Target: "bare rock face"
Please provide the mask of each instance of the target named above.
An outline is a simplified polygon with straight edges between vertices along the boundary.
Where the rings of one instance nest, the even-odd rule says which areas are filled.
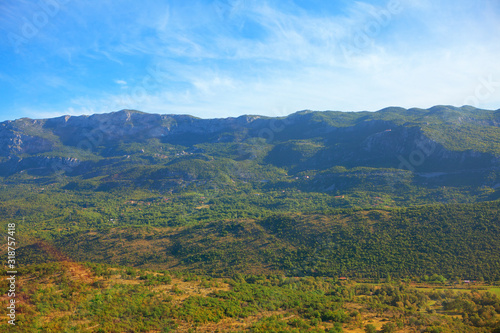
[[[137,141],[168,136],[173,136],[185,134],[208,134],[220,131],[226,127],[232,122],[231,118],[225,119],[201,119],[185,115],[165,115],[149,114],[136,111],[126,110],[105,114],[97,114],[90,116],[68,117],[69,116],[51,119],[46,122],[46,128],[50,128],[65,144],[77,146],[79,142],[101,143],[116,140],[130,140]]]
[[[28,135],[20,131],[17,131],[7,126],[0,126],[0,156],[6,156],[28,154],[34,154],[46,152],[53,150],[54,144],[51,140],[41,137],[33,135]]]

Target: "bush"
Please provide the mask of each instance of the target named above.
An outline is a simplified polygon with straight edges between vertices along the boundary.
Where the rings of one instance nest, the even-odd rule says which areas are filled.
[[[432,326],[433,327],[429,327],[424,331],[427,333],[442,333],[444,331],[442,327]]]
[[[375,326],[372,324],[367,324],[366,326],[365,324],[364,331],[367,333],[375,333],[377,331]]]
[[[290,320],[289,320],[288,324],[293,327],[307,329],[311,326],[308,323],[303,320],[299,318],[294,318]]]
[[[339,333],[343,332],[343,331],[342,327],[340,323],[335,323],[333,327],[329,329],[328,329],[324,332],[331,333]]]
[[[397,327],[396,326],[394,323],[390,322],[385,324],[382,327],[382,332],[385,333],[391,333],[395,332]]]

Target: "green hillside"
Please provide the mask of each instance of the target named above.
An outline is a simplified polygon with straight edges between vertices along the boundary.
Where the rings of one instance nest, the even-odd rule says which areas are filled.
[[[391,276],[405,277],[439,274],[451,279],[458,278],[485,279],[489,281],[500,280],[500,261],[498,255],[500,235],[499,215],[500,203],[431,205],[412,208],[388,209],[336,209],[319,213],[275,213],[270,210],[259,212],[246,211],[244,203],[234,201],[235,207],[219,218],[215,218],[209,203],[197,203],[198,219],[196,223],[181,215],[166,216],[167,212],[158,210],[146,200],[139,206],[142,214],[132,218],[124,213],[113,215],[106,221],[98,220],[99,214],[74,212],[68,225],[56,218],[51,222],[33,223],[30,217],[21,226],[24,234],[34,239],[45,238],[74,260],[121,264],[141,267],[196,271],[221,276],[230,276],[236,273],[277,273],[296,276],[334,276],[345,275],[355,278],[371,278]],[[53,260],[34,242],[18,250],[24,264],[38,263]]]
[[[107,323],[113,320],[119,329],[146,332],[208,330],[224,326],[228,331],[359,332],[372,323],[376,329],[427,332],[489,332],[498,327],[499,310],[490,294],[463,296],[434,289],[417,293],[409,283],[432,283],[451,289],[465,280],[477,281],[488,291],[500,282],[500,112],[466,107],[437,106],[429,109],[386,108],[377,112],[302,111],[282,118],[251,116],[222,119],[201,119],[189,116],[155,115],[129,110],[99,115],[33,120],[27,118],[0,123],[0,225],[5,235],[8,223],[16,223],[17,260],[26,299],[23,331],[77,331],[114,332]],[[150,321],[139,326],[136,316],[128,323],[113,308],[126,301],[129,313],[137,313],[139,304],[150,304],[139,312]],[[349,286],[338,281],[341,276],[353,281]],[[212,290],[194,295],[191,288]],[[45,297],[62,306],[47,305]],[[173,278],[178,286],[165,288]],[[182,285],[197,280],[201,285]]]

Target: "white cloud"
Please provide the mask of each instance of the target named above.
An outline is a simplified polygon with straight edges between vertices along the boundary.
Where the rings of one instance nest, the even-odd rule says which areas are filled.
[[[109,19],[112,37],[94,41],[88,48],[68,45],[64,46],[73,62],[84,52],[86,57],[103,58],[122,65],[125,71],[130,64],[125,59],[141,56],[140,65],[133,63],[135,70],[125,73],[127,80],[109,78],[121,87],[118,94],[115,85],[108,90],[86,91],[66,103],[74,109],[68,112],[108,112],[126,108],[162,113],[190,113],[202,117],[234,116],[244,113],[280,115],[302,109],[327,110],[377,110],[389,105],[427,107],[437,104],[461,105],[472,96],[477,98],[477,107],[497,109],[500,105],[500,88],[495,85],[500,79],[500,64],[497,60],[500,49],[499,7],[490,3],[488,11],[464,1],[432,2],[428,0],[401,0],[402,10],[377,26],[376,13],[387,9],[387,3],[351,2],[344,11],[332,14],[313,14],[297,7],[280,2],[280,7],[269,2],[219,1],[214,5],[197,2],[194,6],[167,5],[136,6],[129,12],[137,12],[137,21],[114,27],[111,23],[122,22],[113,18]],[[142,69],[144,59],[150,64],[162,67],[162,78],[152,86],[143,83],[149,74],[148,66]],[[493,81],[491,91],[481,87],[485,80]],[[476,91],[483,92],[478,99]],[[468,10],[460,8],[463,3]]]

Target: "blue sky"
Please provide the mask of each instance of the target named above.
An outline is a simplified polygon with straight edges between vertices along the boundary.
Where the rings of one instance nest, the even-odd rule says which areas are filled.
[[[283,116],[302,109],[354,111],[377,110],[387,106],[418,107],[426,108],[438,104],[462,105],[467,104],[489,109],[500,109],[500,0],[457,1],[403,0],[372,1],[294,0],[137,1],[121,0],[82,1],[78,0],[5,0],[0,2],[0,120],[28,117],[37,118],[110,112],[126,108],[155,113],[186,114],[209,118],[255,114]]]

